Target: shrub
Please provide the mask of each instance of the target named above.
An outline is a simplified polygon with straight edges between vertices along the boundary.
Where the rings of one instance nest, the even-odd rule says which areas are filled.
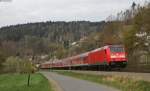
[[[30,73],[34,71],[34,68],[32,64],[29,60],[25,59],[22,59],[18,57],[11,57],[7,58],[8,59],[4,62],[3,66],[4,64],[4,70],[5,72],[14,73],[29,73],[30,71]]]

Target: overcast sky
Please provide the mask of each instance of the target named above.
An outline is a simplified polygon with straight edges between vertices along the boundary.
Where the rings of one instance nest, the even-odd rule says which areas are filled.
[[[145,1],[149,1],[150,0],[12,0],[12,2],[2,2],[2,0],[0,0],[0,27],[2,26],[9,25],[20,24],[29,22],[33,22],[50,21],[48,20],[55,21],[75,21],[79,20],[94,21],[99,21],[104,20],[110,15],[114,15],[122,10],[128,9],[132,4],[133,1],[143,4]]]

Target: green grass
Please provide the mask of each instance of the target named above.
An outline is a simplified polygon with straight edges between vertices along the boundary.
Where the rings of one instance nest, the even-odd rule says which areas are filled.
[[[8,74],[0,75],[0,91],[52,91],[51,87],[48,81],[44,76],[39,73],[35,73],[37,74],[32,74],[31,76],[30,85],[28,88],[27,83],[27,79],[28,75],[26,74]]]
[[[69,71],[54,71],[57,72],[59,74],[60,74],[73,77],[81,79],[90,81],[95,82],[99,84],[103,84],[109,86],[119,89],[122,91],[150,91],[150,82],[140,80],[140,81],[138,80],[130,79],[126,77],[112,76],[96,75],[87,74],[77,73]]]

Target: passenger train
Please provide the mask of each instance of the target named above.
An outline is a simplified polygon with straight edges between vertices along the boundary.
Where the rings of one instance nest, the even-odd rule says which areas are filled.
[[[41,64],[40,67],[40,68],[45,69],[50,69],[48,68],[55,69],[90,69],[88,70],[97,69],[108,68],[109,70],[115,68],[125,68],[127,65],[127,52],[126,54],[125,49],[123,45],[107,45],[102,47],[91,51],[74,56],[70,57],[69,57],[55,61],[46,62]]]

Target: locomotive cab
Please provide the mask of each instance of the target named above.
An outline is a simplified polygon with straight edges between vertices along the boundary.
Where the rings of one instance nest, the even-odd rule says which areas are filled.
[[[120,45],[111,45],[113,46],[109,46],[110,60],[109,65],[112,67],[122,67],[122,68],[126,67],[127,63],[127,60],[125,51],[124,46]]]

